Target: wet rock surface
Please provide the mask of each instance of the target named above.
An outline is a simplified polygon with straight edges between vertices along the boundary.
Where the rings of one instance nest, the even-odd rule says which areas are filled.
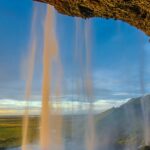
[[[54,6],[58,12],[59,12],[66,15],[73,16],[81,17],[83,18],[98,17],[107,18],[105,19],[111,18],[121,20],[126,22],[133,26],[134,26],[139,29],[146,33],[146,34],[150,36],[150,0],[36,0],[34,1],[44,2]]]

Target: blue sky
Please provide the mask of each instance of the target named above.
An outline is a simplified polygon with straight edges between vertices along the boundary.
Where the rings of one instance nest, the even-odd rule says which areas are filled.
[[[131,97],[135,97],[141,95],[140,84],[140,68],[142,60],[141,58],[144,57],[143,79],[145,88],[145,93],[150,93],[150,69],[148,65],[150,52],[150,45],[148,42],[148,38],[145,34],[133,27],[121,21],[115,21],[111,19],[108,20],[100,18],[92,18],[94,19],[85,20],[91,22],[91,37],[89,41],[91,45],[91,53],[93,85],[93,93],[96,100],[123,100]],[[27,68],[27,57],[31,41],[31,27],[34,4],[38,6],[38,16],[36,28],[37,29],[38,45],[38,51],[36,55],[36,61],[33,91],[33,97],[40,96],[41,91],[42,69],[42,62],[41,58],[42,50],[42,31],[43,19],[46,7],[45,4],[34,3],[30,0],[1,0],[0,5],[0,99],[2,100],[6,99],[19,100],[24,99],[25,80]],[[64,66],[64,72],[65,76],[64,83],[65,87],[64,94],[68,101],[70,95],[76,93],[70,89],[72,78],[77,78],[73,73],[78,65],[74,66],[73,61],[75,50],[75,30],[75,18],[66,16],[56,13],[56,30],[62,62]],[[81,45],[81,49],[84,49],[83,28],[85,21],[80,19],[78,19],[81,24],[81,31],[78,36]]]

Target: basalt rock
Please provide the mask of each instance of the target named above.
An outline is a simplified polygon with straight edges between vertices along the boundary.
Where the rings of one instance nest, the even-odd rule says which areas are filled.
[[[111,18],[120,20],[124,21],[137,28],[141,30],[146,34],[150,36],[150,0],[36,0],[34,1],[44,2],[54,6],[60,13],[71,16],[75,16],[84,18],[99,17],[105,18],[107,19]]]

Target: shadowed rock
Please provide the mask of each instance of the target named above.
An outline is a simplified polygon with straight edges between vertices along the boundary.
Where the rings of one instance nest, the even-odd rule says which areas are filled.
[[[150,146],[143,146],[145,147],[142,147],[138,150],[150,150]]]
[[[110,18],[121,20],[126,22],[133,26],[134,26],[146,33],[148,35],[150,35],[150,1],[148,0],[36,0],[34,1],[44,2],[54,6],[60,13],[71,16],[75,16],[85,18],[95,17]]]

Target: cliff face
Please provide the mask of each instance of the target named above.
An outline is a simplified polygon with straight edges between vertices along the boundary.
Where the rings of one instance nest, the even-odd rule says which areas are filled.
[[[126,22],[133,26],[134,26],[141,30],[146,34],[150,36],[150,0],[34,0],[36,1],[48,3],[51,5],[53,5],[60,13],[71,16],[75,16],[85,18],[95,17],[110,18],[121,20]]]

